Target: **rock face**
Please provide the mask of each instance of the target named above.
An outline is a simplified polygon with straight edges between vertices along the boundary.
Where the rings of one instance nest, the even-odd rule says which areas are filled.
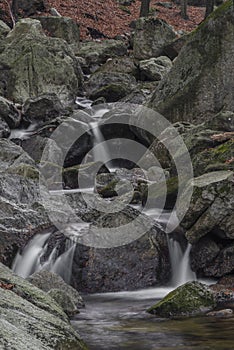
[[[86,349],[86,347],[78,335],[69,323],[68,318],[56,302],[48,295],[25,280],[13,274],[11,270],[0,263],[0,303],[1,319],[0,336],[1,334],[0,346],[5,349],[6,348],[17,350],[32,349],[32,350],[45,349],[60,349],[67,350],[73,347],[77,349]]]
[[[193,194],[189,208],[181,224],[186,230],[186,238],[194,245],[191,254],[191,264],[194,270],[201,274],[206,276],[219,277],[229,273],[233,273],[234,261],[234,229],[233,212],[234,208],[233,195],[233,172],[229,171],[219,171],[205,174],[193,180]]]
[[[0,76],[1,84],[0,94],[14,101],[22,103],[28,98],[36,97],[41,94],[46,93],[55,93],[64,104],[67,104],[74,101],[78,92],[78,81],[81,80],[79,66],[78,62],[73,52],[65,41],[57,38],[47,37],[44,33],[41,25],[39,21],[31,19],[23,19],[18,22],[14,29],[10,32],[5,40],[5,50],[0,54],[1,70]]]
[[[196,122],[209,118],[221,110],[234,110],[233,92],[234,88],[234,65],[233,61],[234,49],[234,16],[232,8],[232,1],[230,0],[222,5],[204,22],[195,31],[191,33],[187,42],[183,47],[173,67],[167,77],[162,81],[149,102],[148,106],[163,114],[166,118],[173,122],[185,120],[185,121]]]
[[[206,312],[214,308],[215,304],[215,300],[213,294],[206,285],[198,282],[188,282],[171,292],[159,302],[147,310],[148,313],[154,314],[160,317],[170,317],[187,316],[194,315]]]
[[[25,243],[33,234],[37,230],[39,231],[51,225],[47,216],[43,208],[40,203],[40,197],[38,185],[38,179],[39,175],[38,170],[33,160],[18,146],[8,140],[2,139],[0,142],[0,229],[1,233],[0,238],[0,249],[1,261],[10,264],[13,256],[16,252],[18,247],[22,247]]]
[[[131,290],[148,287],[157,284],[165,282],[169,277],[170,269],[167,241],[166,236],[157,226],[153,226],[149,231],[140,238],[129,244],[113,248],[102,249],[85,247],[86,246],[78,245],[74,256],[72,285],[81,292],[89,293],[127,290]],[[130,207],[121,212],[107,215],[97,218],[97,225],[107,228],[114,227],[120,227],[127,224],[135,218],[138,213]],[[134,232],[128,232],[129,237]],[[148,219],[145,217],[145,225]],[[136,225],[135,230],[139,229]]]
[[[163,50],[165,46],[166,46],[170,43],[175,39],[176,35],[172,28],[167,23],[162,20],[155,18],[140,18],[136,23],[135,33],[134,34],[133,53],[135,58],[139,60],[150,59],[148,58],[157,57],[163,54]]]

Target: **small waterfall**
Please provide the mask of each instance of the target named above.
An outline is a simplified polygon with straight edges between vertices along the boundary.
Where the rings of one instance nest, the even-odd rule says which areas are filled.
[[[196,280],[196,274],[191,270],[190,263],[190,259],[189,259],[191,248],[191,244],[188,244],[186,249],[184,253],[183,252],[180,243],[176,240],[172,238],[168,238],[168,243],[170,258],[171,263],[172,273],[171,283],[173,287],[176,287],[190,281]]]
[[[15,273],[24,278],[28,277],[30,275],[36,271],[40,268],[40,260],[41,256],[45,253],[46,249],[45,244],[51,234],[51,232],[47,232],[49,233],[35,235],[26,246],[23,251],[22,254],[18,252],[14,260],[12,267],[12,269]]]
[[[50,269],[50,271],[55,273],[59,275],[63,278],[65,282],[69,284],[71,279],[72,269],[73,260],[76,246],[77,245],[70,240],[69,239],[66,243],[66,248],[65,252],[58,257],[52,265]],[[53,250],[52,253],[53,255]]]
[[[62,277],[66,283],[70,283],[74,253],[75,252],[76,244],[71,240],[66,240],[65,250],[62,254],[58,256],[58,248],[59,247],[55,246],[46,261],[42,263],[41,259],[47,251],[47,245],[46,243],[50,236],[51,232],[48,233],[35,235],[23,250],[22,254],[18,252],[15,258],[12,266],[12,270],[21,277],[26,278],[35,272],[42,270],[47,270],[56,273]]]
[[[111,160],[111,158],[105,143],[105,140],[103,136],[99,127],[98,122],[91,122],[90,125],[93,135],[93,140],[94,144],[93,151],[94,162],[101,161],[105,164],[109,163],[109,167],[110,166]]]

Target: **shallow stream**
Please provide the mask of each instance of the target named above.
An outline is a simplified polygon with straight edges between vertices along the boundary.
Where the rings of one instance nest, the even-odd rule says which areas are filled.
[[[197,317],[175,320],[160,319],[145,312],[146,309],[164,296],[170,290],[165,288],[158,288],[132,292],[109,293],[85,296],[86,308],[81,310],[81,313],[72,321],[73,325],[85,341],[90,350],[118,350],[196,350],[232,350],[234,347],[234,317],[229,318]]]

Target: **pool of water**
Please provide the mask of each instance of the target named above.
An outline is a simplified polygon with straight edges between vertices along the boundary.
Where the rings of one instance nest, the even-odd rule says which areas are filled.
[[[84,298],[86,303],[86,308],[81,310],[80,314],[76,316],[72,323],[84,340],[90,350],[108,349],[129,350],[173,350],[177,349],[184,350],[205,349],[220,350],[230,350],[234,348],[234,317],[229,318],[197,317],[175,320],[160,319],[152,315],[148,314],[144,311],[169,291],[169,289],[152,289],[136,292],[111,293],[91,295]]]

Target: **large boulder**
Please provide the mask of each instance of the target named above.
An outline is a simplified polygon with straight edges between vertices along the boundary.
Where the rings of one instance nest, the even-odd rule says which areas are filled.
[[[134,226],[135,231],[131,230],[132,225],[130,224],[129,229],[125,227],[138,217],[139,212],[130,207],[126,207],[125,209],[116,213],[112,213],[101,216],[95,220],[97,227],[107,230],[114,227],[117,228],[120,235],[127,229],[126,236],[126,240],[130,237],[137,237],[139,231],[144,226],[146,233],[139,238],[127,244],[111,248],[92,248],[78,244],[76,250],[74,258],[72,284],[78,290],[85,293],[110,292],[124,290],[131,290],[153,286],[156,284],[164,283],[169,279],[170,269],[169,256],[166,235],[160,228],[153,224],[150,219],[143,215],[143,219],[137,222]],[[92,240],[98,245],[102,242],[98,236]],[[108,242],[108,237],[102,236],[103,242]],[[116,236],[115,240],[119,239]]]
[[[208,311],[214,308],[216,304],[214,296],[211,290],[205,285],[201,283],[197,282],[188,282],[171,292],[167,295],[160,301],[147,310],[148,313],[154,314],[160,317],[169,317],[188,316],[200,314]]]
[[[22,278],[15,275],[5,266],[0,263],[0,303],[1,319],[0,336],[1,334],[0,346],[5,349],[6,348],[17,350],[24,350],[29,349],[36,350],[41,349],[45,350],[54,349],[62,349],[67,350],[73,347],[77,349],[86,349],[86,347],[78,335],[70,324],[67,317],[58,304],[51,297]]]
[[[46,270],[42,270],[40,271],[35,273],[28,277],[28,281],[45,292],[48,292],[54,289],[63,291],[64,292],[68,295],[76,306],[78,308],[80,308],[84,306],[84,302],[82,298],[79,294],[78,291],[73,288],[69,285],[58,275],[52,272]]]
[[[94,100],[101,97],[105,98],[107,102],[115,102],[119,100],[133,91],[136,86],[136,81],[134,77],[128,74],[115,72],[111,73],[101,72],[95,72],[88,81],[85,85],[88,97]]]
[[[20,13],[22,16],[22,14],[25,16],[29,16],[37,14],[39,12],[43,12],[46,10],[46,6],[47,4],[46,0],[17,0],[16,11],[16,13]]]
[[[167,23],[162,20],[155,18],[147,18],[143,17],[138,19],[136,23],[135,34],[134,32],[133,53],[135,58],[139,60],[143,60],[162,55],[164,48],[176,38],[176,35],[173,29]]]
[[[63,39],[72,47],[75,52],[78,52],[80,44],[80,37],[79,24],[77,23],[72,19],[68,17],[52,16],[41,16],[37,18],[41,23],[43,28],[50,36],[59,38]]]
[[[0,94],[14,101],[23,102],[28,98],[36,97],[44,93],[55,93],[64,104],[73,103],[77,95],[79,85],[78,81],[81,80],[81,75],[78,62],[73,52],[65,41],[61,39],[46,36],[39,21],[32,19],[23,19],[18,22],[13,30],[10,32],[5,40],[5,50],[0,54],[1,70],[0,76],[1,84]]]
[[[121,40],[104,40],[106,41],[97,42],[91,41],[93,42],[87,42],[81,43],[79,54],[80,57],[84,58],[84,62],[82,67],[86,73],[94,72],[98,68],[110,58],[124,56],[127,54],[127,46],[125,42]]]
[[[160,84],[147,105],[161,113],[168,119],[173,122],[183,120],[193,122],[200,122],[213,116],[218,112],[222,110],[234,111],[233,89],[234,91],[234,64],[233,60],[234,50],[234,23],[233,16],[232,1],[230,0],[222,5],[214,12],[194,31],[190,35],[178,56],[173,67],[167,76]]]

